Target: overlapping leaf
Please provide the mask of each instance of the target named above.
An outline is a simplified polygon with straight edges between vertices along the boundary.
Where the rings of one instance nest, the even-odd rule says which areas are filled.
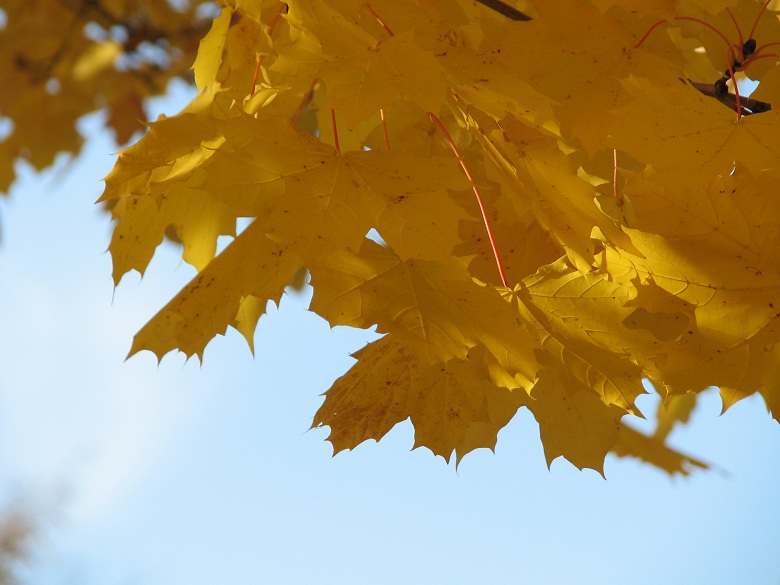
[[[637,229],[628,231],[643,257],[610,251],[607,256],[611,271],[618,278],[649,279],[678,303],[686,303],[692,310],[692,322],[679,333],[666,361],[663,375],[666,383],[682,392],[718,385],[730,389],[724,402],[727,406],[733,403],[733,389],[742,389],[741,396],[758,391],[775,393],[778,364],[776,337],[780,312],[776,301],[780,285],[777,254],[780,217],[774,199],[778,180],[764,173],[755,176],[739,165],[729,177],[715,177],[709,185],[682,190],[657,183],[654,172],[637,177],[626,186],[637,206]],[[635,305],[657,311],[657,295],[652,295],[645,303],[641,286]]]
[[[476,448],[495,448],[498,431],[506,425],[520,407],[532,402],[525,390],[501,388],[492,383],[479,355],[483,350],[474,347],[464,359],[454,358],[442,364],[430,365],[420,362],[418,356],[391,334],[355,353],[358,363],[329,390],[324,403],[315,416],[313,426],[331,426],[330,439],[336,452],[353,448],[367,439],[379,440],[397,423],[410,418],[415,428],[415,447],[424,446],[448,461],[455,450],[457,460]]]
[[[494,289],[475,283],[459,260],[440,262],[420,260],[403,260],[392,251],[367,240],[358,254],[348,252],[338,253],[311,265],[314,294],[312,309],[333,324],[365,328],[377,323],[378,331],[390,333],[416,349],[424,363],[445,363],[454,358],[465,359],[470,349],[478,345],[484,345],[505,372],[497,383],[511,387],[526,385],[536,377],[536,364],[532,357],[533,343],[531,336],[519,321],[519,315]]]

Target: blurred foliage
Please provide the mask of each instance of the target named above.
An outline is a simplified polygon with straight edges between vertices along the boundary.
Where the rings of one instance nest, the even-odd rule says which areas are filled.
[[[21,505],[11,505],[0,512],[0,585],[15,585],[20,583],[16,575],[19,565],[29,560],[31,551],[31,544],[38,532],[36,522],[32,515]]]
[[[0,10],[0,107],[0,192],[6,192],[15,178],[14,162],[22,158],[39,170],[52,164],[58,152],[78,154],[83,142],[74,123],[83,115],[101,109],[107,112],[106,124],[114,131],[118,143],[123,144],[144,127],[147,117],[144,110],[144,98],[164,93],[170,79],[178,77],[191,78],[190,69],[200,40],[208,29],[214,12],[212,3],[202,0],[161,1],[157,0],[6,0]]]

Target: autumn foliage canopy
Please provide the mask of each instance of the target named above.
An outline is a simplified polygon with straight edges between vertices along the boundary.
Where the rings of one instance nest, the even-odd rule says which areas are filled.
[[[181,113],[152,122],[141,140],[121,152],[101,198],[117,220],[110,247],[116,284],[130,270],[143,271],[171,227],[198,275],[135,336],[131,353],[149,349],[160,358],[174,349],[200,358],[208,342],[232,325],[252,344],[258,319],[295,279],[308,274],[313,291],[311,309],[334,326],[374,327],[385,336],[355,353],[355,365],[328,390],[312,424],[327,427],[336,452],[385,435],[397,422],[412,419],[416,445],[457,461],[476,448],[494,448],[498,433],[523,406],[537,418],[548,464],[561,455],[578,467],[602,470],[607,452],[639,457],[672,473],[706,465],[663,444],[674,420],[686,420],[699,392],[717,385],[725,409],[746,396],[759,392],[776,420],[780,411],[780,199],[780,21],[770,5],[749,0],[571,0],[533,3],[457,0],[225,0],[193,54],[197,95]],[[641,416],[635,401],[650,388],[662,395],[656,435],[646,436],[624,424],[624,417]],[[761,83],[751,96],[737,96],[733,84],[746,76]],[[217,255],[220,235],[235,238]],[[109,103],[120,110],[127,101],[116,95]],[[238,218],[252,218],[238,234]]]

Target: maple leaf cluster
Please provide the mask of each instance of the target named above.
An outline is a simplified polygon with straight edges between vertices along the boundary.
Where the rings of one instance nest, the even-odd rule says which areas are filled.
[[[51,165],[58,152],[78,153],[83,141],[76,128],[76,121],[85,114],[104,108],[107,112],[107,125],[114,130],[117,142],[124,144],[137,132],[144,129],[143,100],[164,93],[171,78],[185,76],[195,55],[199,41],[208,29],[210,21],[197,15],[207,0],[195,0],[175,7],[163,0],[6,0],[0,9],[0,85],[4,88],[0,93],[0,194],[7,190],[15,178],[14,163],[20,157],[39,170]]]
[[[718,385],[725,407],[759,391],[777,420],[780,409],[780,204],[780,135],[777,110],[751,112],[748,107],[777,95],[777,55],[761,47],[748,70],[745,32],[762,44],[780,41],[777,15],[754,1],[574,0],[519,5],[467,0],[227,0],[200,45],[193,69],[199,93],[180,114],[155,121],[141,141],[121,152],[101,201],[111,201],[117,222],[110,245],[116,283],[130,270],[143,272],[167,230],[173,227],[198,275],[136,335],[131,353],[149,349],[160,358],[173,349],[201,357],[209,340],[233,326],[252,344],[256,324],[270,301],[276,302],[304,268],[314,289],[311,309],[334,326],[375,327],[385,336],[356,352],[354,367],[335,382],[314,418],[314,426],[328,426],[335,452],[384,436],[397,422],[412,419],[416,445],[457,461],[475,448],[494,448],[498,433],[523,406],[538,420],[548,466],[556,456],[601,472],[607,452],[639,457],[672,473],[706,465],[663,444],[674,421],[686,420],[699,391]],[[649,380],[663,398],[656,435],[647,437],[624,424],[623,417],[641,415],[635,401],[645,391],[642,380]],[[734,80],[742,68],[762,81],[751,100],[706,89]],[[217,256],[217,237],[234,236],[232,242]],[[253,219],[238,235],[238,218]]]

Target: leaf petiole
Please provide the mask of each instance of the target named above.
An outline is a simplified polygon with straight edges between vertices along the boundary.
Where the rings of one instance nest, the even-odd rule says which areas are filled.
[[[457,158],[466,176],[470,182],[481,212],[482,217],[491,246],[498,270],[503,286],[507,287],[507,280],[496,243],[485,208],[479,189],[457,146],[446,128],[436,115],[428,111],[428,116],[438,127],[445,137],[451,149]]]

